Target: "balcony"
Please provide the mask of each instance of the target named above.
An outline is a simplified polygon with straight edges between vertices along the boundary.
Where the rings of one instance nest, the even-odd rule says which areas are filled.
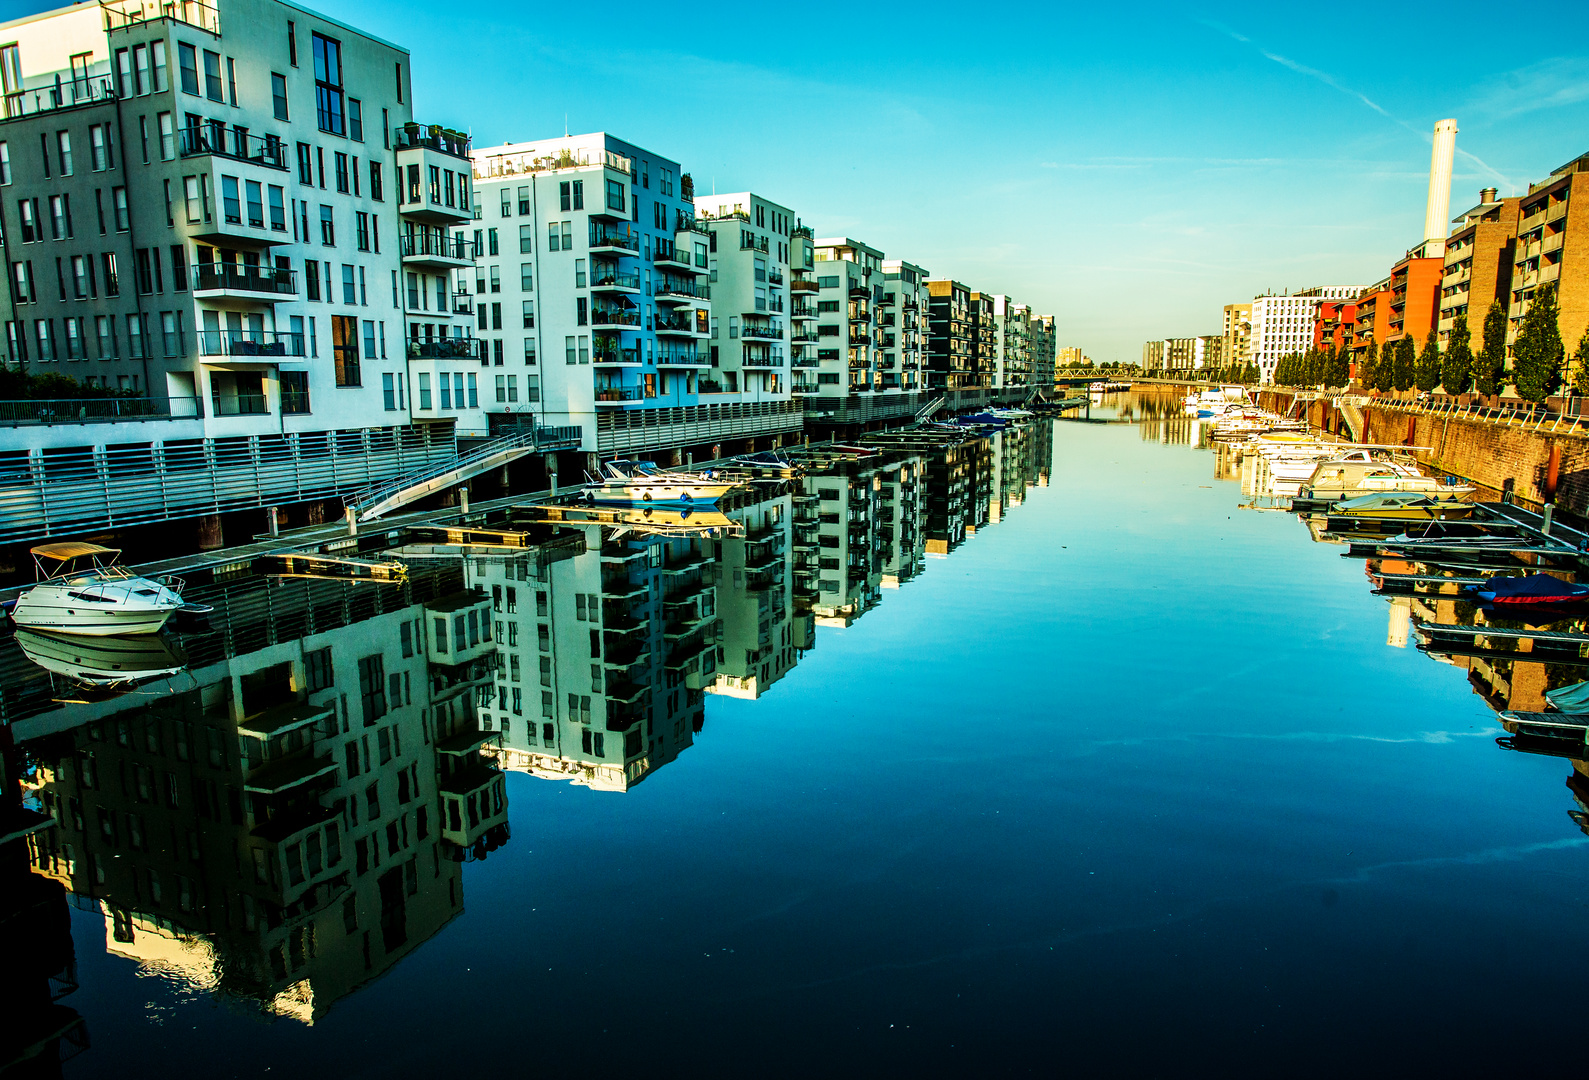
[[[681,314],[665,316],[659,313],[655,319],[655,332],[660,335],[677,336],[693,336],[698,333],[696,321],[687,311]]]
[[[406,234],[400,237],[400,254],[405,265],[443,269],[455,269],[472,265],[477,257],[476,246],[473,241],[460,237],[451,236],[443,231],[428,231]]]
[[[13,119],[35,114],[51,112],[116,100],[114,85],[109,78],[92,79],[79,77],[70,81],[5,94],[4,118]],[[107,6],[103,9],[108,13],[114,9]]]
[[[407,149],[429,149],[451,156],[465,163],[470,162],[470,136],[438,125],[424,125],[410,121],[394,132],[394,149],[401,151]]]
[[[621,407],[628,404],[644,400],[643,391],[640,387],[604,387],[598,386],[595,390],[594,399],[597,406],[612,406]]]
[[[638,328],[640,324],[640,314],[636,311],[614,310],[607,310],[598,309],[592,311],[590,318],[591,326],[599,328],[605,327],[616,329],[627,327],[632,328]]]
[[[819,339],[814,326],[805,326],[796,329],[791,333],[790,341],[796,343],[802,343],[815,342]]]
[[[340,766],[329,756],[322,757],[302,755],[281,760],[266,762],[251,772],[245,782],[244,789],[246,793],[262,795],[279,795],[334,776]]]
[[[795,304],[790,311],[790,319],[798,321],[808,321],[818,319],[818,313],[815,308],[807,304]]]
[[[399,178],[413,165],[422,181],[417,190],[400,181],[396,187],[397,209],[408,220],[440,225],[458,225],[474,220],[473,209],[469,203],[471,166],[468,156],[469,136],[439,126],[410,123],[395,131],[396,170]]]
[[[655,289],[655,297],[660,302],[671,302],[686,303],[693,300],[710,300],[710,289],[708,285],[697,283],[693,277],[683,280],[669,277],[658,283]]]
[[[653,262],[661,268],[693,273],[693,269],[689,252],[675,248],[671,252],[656,251],[653,256]]]
[[[84,399],[32,399],[0,401],[0,426],[69,424],[76,423],[120,423],[159,420],[181,420],[202,418],[200,399],[193,397],[158,399],[139,397],[105,397]]]
[[[268,401],[263,393],[223,393],[212,384],[212,396],[211,401],[212,415],[218,417],[269,415]]]
[[[794,357],[791,362],[791,367],[798,369],[815,369],[820,366],[820,362],[814,357],[803,354],[799,354]]]
[[[208,362],[227,360],[247,362],[270,362],[274,360],[301,360],[305,358],[303,335],[289,332],[226,330],[222,331],[199,331],[198,336],[199,354]]]
[[[613,269],[602,268],[592,272],[590,287],[594,292],[639,293],[641,288],[641,282],[639,273],[623,273]]]
[[[254,300],[270,303],[297,296],[296,270],[257,265],[221,263],[200,263],[193,267],[192,276],[193,296],[197,299],[221,299]]]
[[[772,355],[769,351],[757,350],[752,352],[748,347],[742,357],[742,366],[750,368],[780,368],[784,366],[782,357]]]
[[[657,365],[680,366],[711,367],[708,355],[691,350],[666,350],[658,353],[655,358]]]
[[[784,284],[785,279],[783,271],[777,268],[769,268],[766,276],[767,284],[775,286],[780,286]]]
[[[589,235],[589,249],[592,253],[607,252],[632,255],[638,252],[640,246],[638,234],[626,229],[618,229],[592,226]]]
[[[596,348],[592,356],[592,362],[597,366],[632,366],[637,367],[642,364],[639,348],[622,349]]]
[[[747,323],[741,327],[741,338],[747,340],[761,340],[770,341],[783,339],[783,328],[781,323],[770,321],[764,324],[753,324]]]
[[[474,294],[466,292],[460,292],[453,295],[451,309],[453,314],[464,315],[472,315],[474,311]],[[413,310],[416,305],[410,304],[409,310]]]
[[[816,280],[807,278],[795,277],[789,283],[789,289],[791,293],[818,293],[820,288]]]
[[[484,355],[483,342],[473,337],[440,337],[431,339],[406,339],[407,356],[410,360],[421,359],[433,359],[448,360],[459,359],[480,360]]]
[[[489,832],[505,822],[508,816],[501,771],[481,758],[459,768],[438,782],[438,791],[442,800],[442,819],[440,831],[442,838],[462,848],[471,848]]]
[[[255,136],[242,131],[217,125],[183,127],[179,132],[179,155],[184,158],[206,155],[214,155],[285,172],[288,168],[285,144],[275,136]]]

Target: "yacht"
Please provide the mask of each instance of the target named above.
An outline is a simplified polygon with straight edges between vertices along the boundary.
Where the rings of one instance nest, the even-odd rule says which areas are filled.
[[[583,494],[586,501],[593,504],[623,505],[661,503],[688,505],[695,504],[710,504],[737,486],[734,482],[705,473],[666,472],[660,469],[652,462],[617,460],[606,463],[604,478],[592,481],[585,486]]]
[[[158,580],[137,576],[116,562],[121,551],[88,543],[67,542],[41,545],[31,549],[39,581],[20,596],[11,611],[12,621],[19,627],[73,635],[96,636],[150,634],[158,632],[174,612],[184,605],[180,595],[183,582],[170,576]]]
[[[1411,460],[1401,460],[1395,457],[1376,457],[1365,451],[1356,451],[1335,459],[1319,462],[1298,493],[1305,499],[1341,501],[1379,492],[1430,492],[1453,496],[1471,494],[1475,489],[1470,485],[1452,483],[1442,478],[1423,475]]]

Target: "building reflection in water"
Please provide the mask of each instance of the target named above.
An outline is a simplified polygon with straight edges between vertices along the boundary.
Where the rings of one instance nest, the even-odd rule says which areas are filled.
[[[815,625],[846,626],[979,528],[1000,521],[1051,473],[1051,424],[1035,423],[935,454],[879,453],[842,461],[797,479],[760,482],[714,520],[728,528],[573,525],[537,529],[528,548],[408,552],[409,578],[401,585],[254,576],[240,567],[230,579],[189,587],[190,598],[216,609],[205,623],[134,643],[13,639],[0,645],[0,733],[8,739],[0,869],[11,1040],[0,1051],[57,1061],[88,1045],[82,1017],[57,1000],[75,987],[70,906],[103,919],[105,948],[187,993],[220,995],[311,1025],[339,1000],[391,968],[464,910],[462,862],[483,859],[509,839],[506,770],[624,792],[685,752],[704,728],[706,693],[754,699],[774,688],[815,644]]]
[[[254,1000],[273,1013],[312,1022],[342,996],[383,972],[463,910],[460,861],[481,856],[508,838],[506,796],[492,735],[476,727],[473,688],[489,682],[494,659],[489,599],[466,591],[457,565],[417,566],[403,587],[251,577],[196,592],[217,609],[210,631],[183,637],[191,668],[151,694],[151,687],[92,703],[68,702],[15,722],[14,732],[51,731],[29,743],[32,801],[55,821],[28,841],[34,873],[69,889],[75,904],[103,915],[107,950],[187,988]]]

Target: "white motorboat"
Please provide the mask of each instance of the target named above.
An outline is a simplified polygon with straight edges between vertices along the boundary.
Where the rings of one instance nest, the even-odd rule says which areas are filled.
[[[734,481],[703,474],[663,471],[651,462],[616,460],[605,464],[605,476],[586,485],[583,493],[587,502],[612,505],[655,504],[700,505],[711,504],[738,485]]]
[[[17,626],[74,635],[97,636],[151,634],[158,632],[174,612],[183,606],[180,579],[168,577],[157,580],[138,576],[115,562],[121,551],[87,543],[67,542],[41,545],[31,549],[39,581],[20,596],[10,614]]]
[[[1343,501],[1383,492],[1418,492],[1457,496],[1470,494],[1475,490],[1473,486],[1421,473],[1414,459],[1400,455],[1372,455],[1366,451],[1357,451],[1339,458],[1320,462],[1301,487],[1299,493],[1302,497],[1316,500]]]

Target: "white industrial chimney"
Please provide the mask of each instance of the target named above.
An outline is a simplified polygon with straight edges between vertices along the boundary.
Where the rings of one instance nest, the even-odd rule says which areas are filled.
[[[1438,122],[1434,129],[1425,224],[1425,256],[1443,255],[1445,239],[1449,234],[1450,196],[1455,140],[1458,129],[1455,119],[1445,119]]]

